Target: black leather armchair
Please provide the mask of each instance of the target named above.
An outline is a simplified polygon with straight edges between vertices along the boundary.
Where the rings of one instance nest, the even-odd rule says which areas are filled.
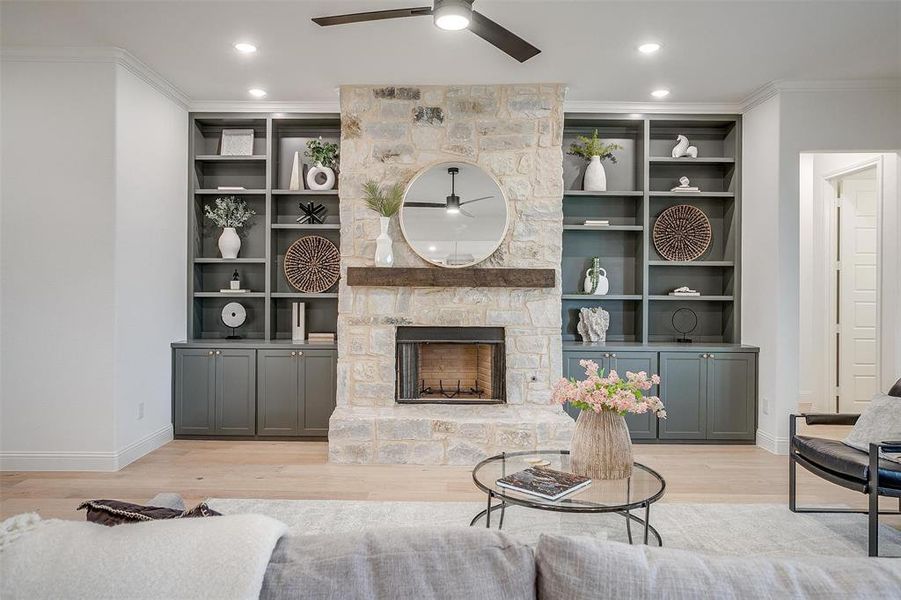
[[[862,513],[868,515],[868,550],[870,556],[878,556],[878,530],[879,514],[901,514],[901,464],[878,457],[880,452],[901,452],[901,440],[887,440],[877,444],[870,444],[868,453],[847,446],[840,441],[797,434],[797,421],[803,418],[808,425],[842,425],[853,426],[860,416],[851,414],[792,414],[790,418],[789,507],[793,512],[808,513]],[[796,501],[796,474],[797,464],[820,477],[840,486],[868,495],[869,501],[867,510],[842,508],[798,508]],[[880,511],[878,505],[879,496],[899,497],[899,511]],[[901,404],[901,379],[890,390],[889,395],[898,397]]]

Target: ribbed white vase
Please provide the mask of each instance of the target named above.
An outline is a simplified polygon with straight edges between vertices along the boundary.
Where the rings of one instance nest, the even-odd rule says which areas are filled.
[[[380,233],[376,239],[375,265],[378,267],[390,267],[394,265],[393,247],[393,243],[391,238],[388,233],[388,228],[390,221],[390,217],[380,217]]]
[[[222,258],[231,259],[237,258],[241,245],[241,240],[237,233],[236,228],[232,227],[224,227],[222,233],[218,240],[218,245]]]
[[[584,191],[607,191],[607,182],[605,170],[600,160],[599,156],[596,155],[591,157],[590,161],[586,169],[584,177],[583,186]]]

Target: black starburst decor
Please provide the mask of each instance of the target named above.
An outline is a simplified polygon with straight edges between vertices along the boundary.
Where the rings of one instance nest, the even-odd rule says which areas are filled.
[[[302,214],[296,221],[303,224],[323,224],[328,210],[321,204],[316,204],[309,202],[305,204],[301,202],[299,205],[300,210]]]

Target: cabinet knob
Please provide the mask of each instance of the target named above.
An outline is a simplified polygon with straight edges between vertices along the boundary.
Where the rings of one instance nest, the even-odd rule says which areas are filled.
[[[716,357],[712,354],[711,354],[707,357],[711,359],[715,358]]]
[[[214,353],[217,355],[221,355],[221,351],[218,351],[218,350]]]
[[[209,356],[213,356],[214,355],[214,351],[210,350],[208,353]]]
[[[609,358],[610,356],[610,354],[609,353],[605,353],[604,356],[605,358]]]
[[[701,357],[705,359],[708,358],[708,354],[704,353],[706,354],[702,354]]]
[[[298,357],[302,357],[303,356],[303,352],[302,351],[298,351],[297,354]]]
[[[614,353],[610,356],[612,356],[612,358],[616,358],[616,353]]]
[[[295,357],[297,353],[294,351],[292,351],[291,354],[292,358],[294,355]]]

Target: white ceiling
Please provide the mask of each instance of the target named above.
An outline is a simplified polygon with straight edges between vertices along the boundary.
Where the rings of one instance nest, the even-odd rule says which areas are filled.
[[[759,87],[773,80],[875,79],[901,77],[901,2],[897,1],[658,1],[476,0],[475,8],[539,47],[544,52],[522,65],[468,32],[438,31],[426,17],[324,28],[312,24],[310,17],[369,10],[428,5],[430,0],[179,1],[51,2],[3,0],[0,4],[0,31],[3,46],[116,46],[131,52],[195,101],[248,101],[247,88],[261,87],[269,91],[266,101],[336,101],[337,85],[360,83],[484,83],[563,82],[569,86],[568,101],[647,102],[652,88],[671,88],[670,102],[736,103]],[[646,40],[662,41],[664,48],[655,56],[639,55],[635,46]],[[255,56],[239,56],[231,47],[238,40],[252,41],[261,49]]]

